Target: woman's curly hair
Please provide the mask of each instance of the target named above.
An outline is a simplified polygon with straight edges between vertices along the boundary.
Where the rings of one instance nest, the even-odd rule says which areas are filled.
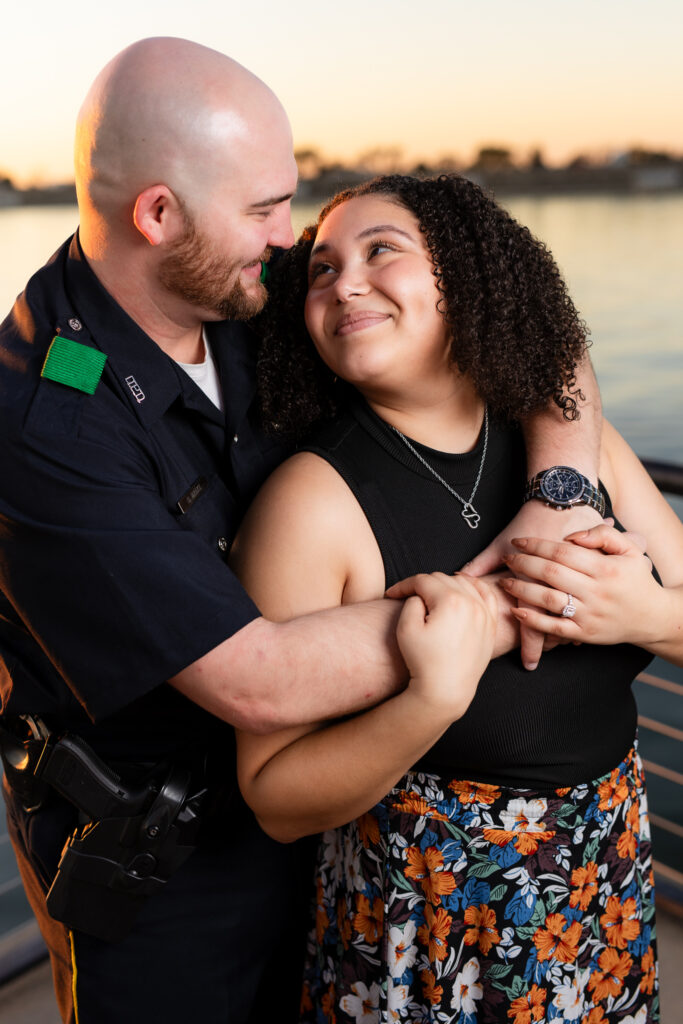
[[[376,195],[403,206],[415,216],[432,258],[439,297],[437,305],[452,333],[451,359],[460,371],[468,374],[494,416],[513,421],[546,406],[551,397],[569,421],[579,418],[578,402],[585,398],[576,386],[575,370],[588,345],[586,329],[569,296],[563,280],[549,250],[473,182],[454,174],[424,180],[402,175],[385,175],[336,195],[321,211],[316,225],[306,228],[297,243],[278,261],[269,283],[269,299],[257,326],[262,338],[258,362],[259,391],[266,428],[280,435],[299,438],[317,421],[333,417],[344,402],[344,390],[321,360],[307,332],[303,316],[309,256],[319,227],[334,207],[359,196]]]

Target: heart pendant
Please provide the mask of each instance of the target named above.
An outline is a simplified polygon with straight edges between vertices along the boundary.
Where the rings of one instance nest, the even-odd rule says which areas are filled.
[[[468,504],[464,506],[461,514],[471,529],[477,529],[481,517],[471,505]]]

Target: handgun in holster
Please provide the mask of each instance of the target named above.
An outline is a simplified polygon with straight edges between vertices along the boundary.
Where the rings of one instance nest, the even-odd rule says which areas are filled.
[[[129,931],[147,898],[162,888],[195,848],[202,810],[207,802],[206,773],[188,765],[167,766],[138,786],[127,785],[81,738],[67,733],[57,737],[38,716],[19,716],[10,726],[0,723],[0,752],[7,781],[28,811],[38,809],[50,786],[79,809],[82,820],[64,845],[57,872],[46,897],[49,915],[70,927],[111,942],[122,939]]]

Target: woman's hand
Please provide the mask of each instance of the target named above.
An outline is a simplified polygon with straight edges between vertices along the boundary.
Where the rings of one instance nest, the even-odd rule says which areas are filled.
[[[512,614],[533,628],[567,640],[605,645],[627,641],[648,648],[656,642],[667,629],[669,595],[651,575],[652,563],[644,553],[645,540],[637,535],[622,533],[604,523],[592,529],[569,535],[562,544],[535,538],[516,538],[512,542],[520,551],[506,558],[511,570],[528,578],[504,580],[501,584],[507,592],[532,607],[514,609]],[[569,605],[569,594],[575,607],[573,616],[562,615],[563,609]]]
[[[472,700],[479,680],[492,657],[498,611],[498,603],[490,585],[477,579],[435,573],[419,575],[403,581],[388,591],[388,596],[408,596],[397,626],[398,643],[411,675],[409,688],[419,697],[422,707],[433,706],[439,716],[450,722],[462,716]]]
[[[512,538],[523,536],[541,536],[554,540],[563,540],[569,530],[585,529],[601,522],[599,514],[593,509],[584,505],[560,512],[535,499],[524,503],[508,525],[489,545],[463,568],[467,574],[479,577],[498,568],[512,551]],[[521,625],[521,657],[525,668],[532,670],[536,668],[543,650],[548,650],[542,634],[531,626],[532,617],[518,617]]]

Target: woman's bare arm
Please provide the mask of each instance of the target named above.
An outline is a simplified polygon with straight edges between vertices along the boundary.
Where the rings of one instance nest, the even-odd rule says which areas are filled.
[[[238,732],[238,773],[242,792],[265,830],[283,842],[341,824],[370,808],[466,708],[491,655],[496,621],[495,600],[482,582],[430,576],[418,578],[413,587],[423,595],[406,601],[399,625],[399,641],[412,670],[409,689],[367,712],[326,727],[316,726],[285,730],[265,736]],[[342,479],[321,459],[297,457],[276,474],[250,514],[235,548],[235,566],[259,605],[274,619],[380,593],[384,582],[381,559],[366,519]]]

